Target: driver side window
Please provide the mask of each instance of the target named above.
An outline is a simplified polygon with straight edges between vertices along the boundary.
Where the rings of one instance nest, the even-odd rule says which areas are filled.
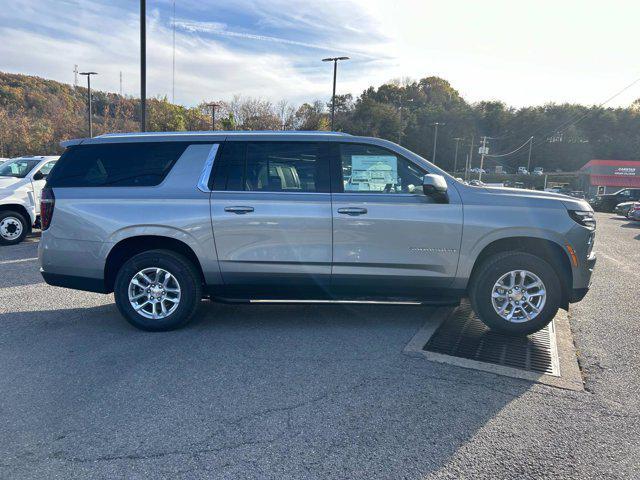
[[[344,193],[402,193],[409,194],[422,192],[423,177],[426,172],[408,160],[388,150],[376,146],[361,144],[350,144],[346,143],[340,145],[340,153],[342,177],[342,185]]]
[[[54,161],[46,163],[40,170],[40,173],[46,176],[48,175],[54,166],[56,162]]]

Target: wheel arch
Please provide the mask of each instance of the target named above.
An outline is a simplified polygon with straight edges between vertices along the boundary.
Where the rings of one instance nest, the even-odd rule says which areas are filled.
[[[21,214],[25,219],[29,222],[28,229],[31,230],[34,220],[31,213],[29,211],[24,205],[15,203],[11,203],[5,204],[0,205],[0,212],[10,211],[14,211]]]
[[[114,287],[115,279],[120,268],[125,262],[134,256],[145,251],[160,249],[169,250],[182,255],[192,262],[199,273],[203,286],[205,283],[205,279],[201,263],[193,249],[183,241],[170,237],[158,235],[139,235],[126,238],[119,241],[112,247],[107,256],[105,263],[104,272],[105,286],[108,292],[112,292]]]
[[[498,253],[511,252],[523,252],[532,254],[541,258],[551,265],[558,275],[562,288],[562,300],[561,307],[567,310],[573,282],[573,273],[569,256],[563,247],[559,244],[551,240],[537,237],[518,236],[496,239],[484,247],[476,258],[469,279],[470,284],[480,266],[489,258]]]

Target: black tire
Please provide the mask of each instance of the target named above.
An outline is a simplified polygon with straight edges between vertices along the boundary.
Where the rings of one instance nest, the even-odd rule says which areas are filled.
[[[472,307],[480,319],[492,330],[511,335],[528,335],[540,330],[552,321],[561,305],[562,295],[561,283],[557,273],[549,263],[541,258],[525,252],[506,252],[494,255],[485,260],[474,275],[471,281],[469,292]],[[513,323],[501,317],[494,308],[491,297],[495,283],[505,274],[515,270],[526,270],[538,276],[545,286],[546,296],[546,301],[540,313],[532,319],[519,323]]]
[[[0,245],[14,245],[22,242],[29,232],[30,230],[30,225],[24,215],[16,211],[2,211],[0,214],[0,228],[2,228],[2,223],[6,222],[5,226],[8,230],[4,236],[0,230]],[[18,232],[20,231],[19,235],[13,237],[12,233]]]
[[[191,320],[196,312],[202,297],[202,284],[201,275],[191,261],[181,255],[169,250],[151,250],[136,255],[123,264],[115,278],[114,293],[116,304],[120,312],[128,322],[137,328],[147,331],[167,331],[176,329],[184,326]],[[147,318],[135,310],[129,300],[129,284],[137,273],[148,268],[160,268],[168,272],[176,279],[180,289],[180,299],[175,310],[164,318],[155,319]]]

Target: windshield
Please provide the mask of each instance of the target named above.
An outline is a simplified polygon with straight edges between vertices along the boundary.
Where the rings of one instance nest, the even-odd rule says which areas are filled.
[[[1,164],[0,167],[0,177],[10,177],[23,178],[38,164],[40,160],[24,159],[14,159]]]

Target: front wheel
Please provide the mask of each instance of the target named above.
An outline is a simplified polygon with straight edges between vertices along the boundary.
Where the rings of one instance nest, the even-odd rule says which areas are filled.
[[[29,225],[23,214],[13,211],[4,211],[0,213],[0,245],[14,245],[19,243],[24,240],[29,230]]]
[[[116,277],[114,288],[115,301],[120,313],[134,326],[145,331],[167,331],[182,327],[193,318],[202,297],[202,283],[200,274],[192,262],[177,253],[166,250],[151,250],[134,256],[121,267]]]
[[[495,255],[484,261],[472,279],[469,293],[472,307],[481,320],[492,330],[512,335],[527,335],[542,329],[553,320],[561,303],[561,285],[559,277],[551,265],[541,258],[524,252],[508,252]]]

